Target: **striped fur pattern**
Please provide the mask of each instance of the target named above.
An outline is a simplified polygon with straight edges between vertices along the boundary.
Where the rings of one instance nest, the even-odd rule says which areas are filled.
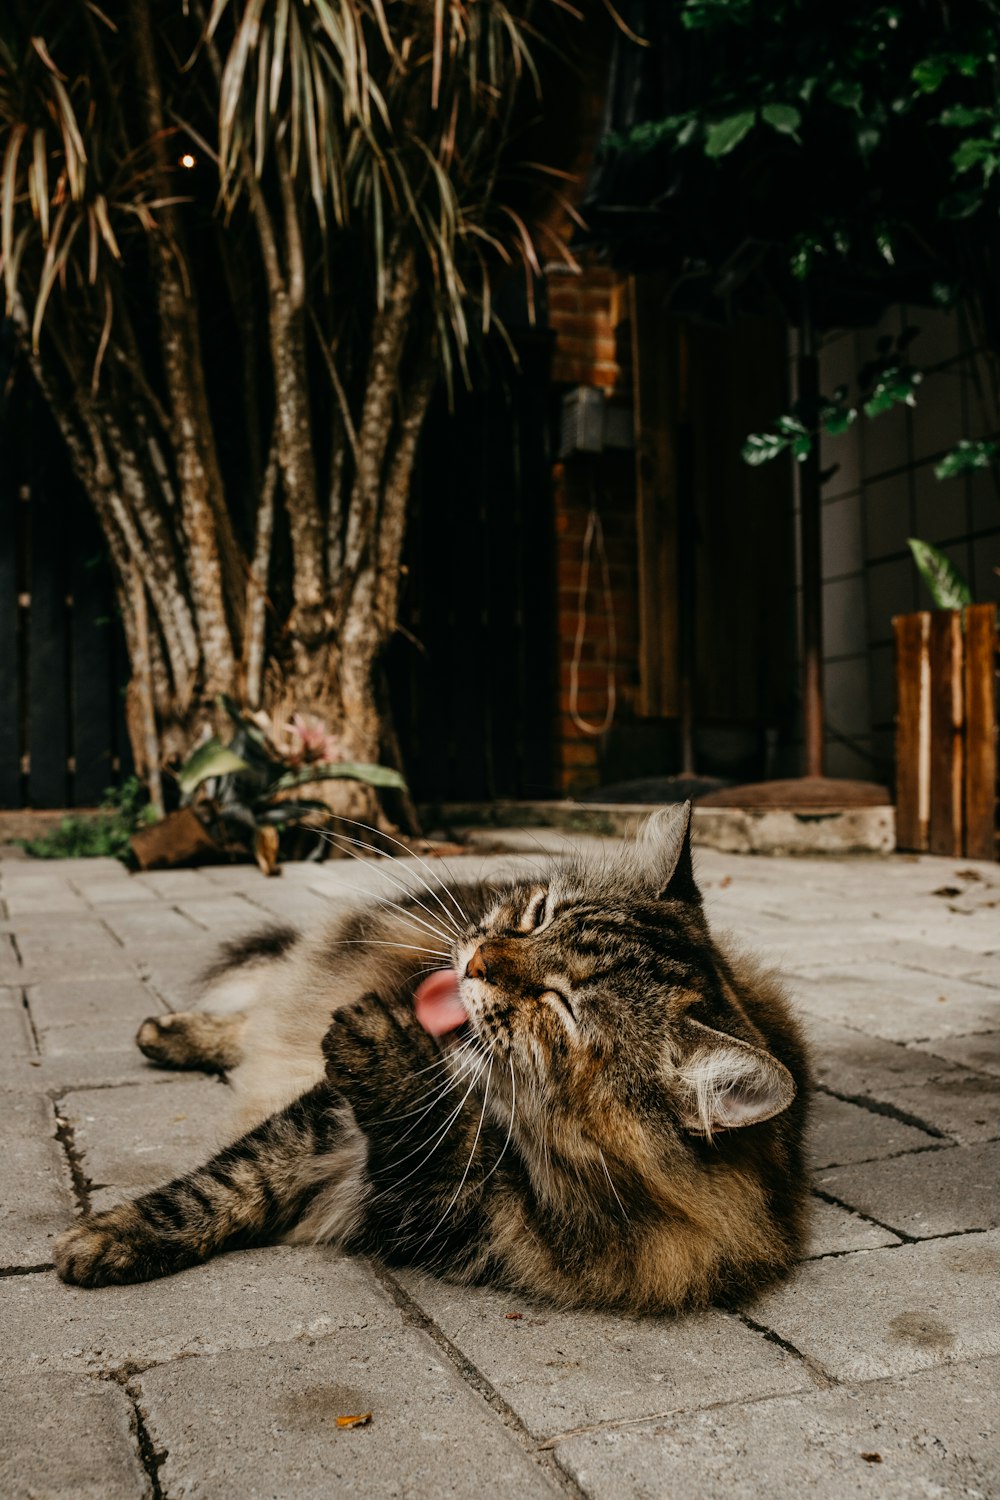
[[[708,930],[693,873],[687,807],[654,815],[636,843],[604,862],[560,861],[544,874],[498,887],[433,886],[380,901],[308,937],[281,929],[229,950],[211,977],[206,1004],[222,993],[226,1007],[144,1023],[138,1042],[154,1062],[225,1069],[237,1096],[241,1134],[201,1169],[137,1200],[83,1219],[56,1243],[56,1268],[65,1280],[87,1286],[149,1279],[193,1265],[220,1251],[272,1241],[331,1243],[469,1283],[493,1283],[558,1305],[660,1311],[742,1300],[788,1270],[801,1250],[806,1196],[802,1153],[810,1074],[801,1035],[776,980],[715,944]],[[423,972],[451,965],[458,977],[469,1024],[436,1040],[417,1024],[412,996]]]

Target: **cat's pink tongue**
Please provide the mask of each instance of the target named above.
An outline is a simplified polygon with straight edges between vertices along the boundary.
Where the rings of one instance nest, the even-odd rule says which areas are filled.
[[[458,977],[452,969],[443,969],[433,973],[421,982],[414,992],[415,1015],[420,1025],[432,1036],[440,1036],[455,1030],[467,1021],[468,1015],[460,997]]]

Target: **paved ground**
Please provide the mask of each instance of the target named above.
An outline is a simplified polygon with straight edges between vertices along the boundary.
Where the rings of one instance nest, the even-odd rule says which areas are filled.
[[[51,1238],[88,1204],[101,1206],[198,1161],[225,1131],[227,1092],[223,1082],[148,1068],[130,1042],[145,1015],[185,1004],[185,985],[219,937],[246,930],[263,916],[318,918],[379,878],[369,865],[296,866],[270,882],[248,868],[129,877],[115,862],[0,860],[0,1101],[6,1146],[0,1158],[0,1496],[4,1500],[102,1500],[338,1497],[649,1497],[996,1496],[1000,1491],[995,1384],[1000,1343],[995,1294],[1000,1255],[994,1164],[1000,1067],[1000,869],[941,860],[766,860],[703,852],[698,863],[713,917],[785,969],[814,1041],[820,1084],[814,1139],[815,1224],[810,1254],[794,1279],[739,1316],[718,1311],[674,1321],[560,1314],[314,1250],[278,1248],[229,1256],[161,1283],[89,1292],[65,1288],[50,1271]],[[338,1430],[337,1415],[372,1410],[369,1427]]]

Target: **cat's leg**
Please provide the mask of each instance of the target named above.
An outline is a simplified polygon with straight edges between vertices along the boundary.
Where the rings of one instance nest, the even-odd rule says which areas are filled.
[[[242,1041],[247,1019],[246,1012],[236,1011],[222,1015],[205,1012],[178,1012],[147,1018],[140,1027],[136,1037],[136,1043],[145,1056],[160,1066],[181,1069],[201,1069],[209,1071],[227,1071],[239,1066],[243,1055]]]
[[[336,1011],[323,1043],[329,1081],[348,1102],[366,1141],[367,1196],[354,1246],[395,1261],[466,1273],[487,1255],[488,1215],[484,1181],[492,1192],[501,1186],[502,1174],[495,1171],[505,1146],[504,1135],[487,1115],[477,1085],[488,1089],[489,1058],[475,1048],[447,1066],[436,1043],[422,1030],[409,1007],[396,1007],[371,994]],[[294,1234],[299,1239],[312,1214],[311,1208]]]
[[[354,1130],[350,1112],[328,1083],[322,1083],[224,1149],[201,1168],[137,1199],[88,1216],[64,1233],[54,1244],[55,1267],[64,1281],[86,1286],[142,1281],[167,1275],[205,1260],[220,1251],[274,1240],[297,1220],[325,1180],[330,1153],[337,1153]]]

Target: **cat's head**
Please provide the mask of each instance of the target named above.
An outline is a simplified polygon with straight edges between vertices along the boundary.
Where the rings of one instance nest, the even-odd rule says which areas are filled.
[[[690,842],[690,804],[648,818],[637,839],[610,854],[555,864],[540,877],[517,880],[498,892],[479,922],[456,944],[455,963],[472,1030],[493,1056],[493,1095],[512,1111],[515,1131],[571,1152],[607,1146],[619,1157],[648,1151],[650,1140],[677,1141],[760,1124],[787,1109],[797,1091],[790,1072],[768,1050],[735,994],[726,962],[710,940],[693,871]]]

